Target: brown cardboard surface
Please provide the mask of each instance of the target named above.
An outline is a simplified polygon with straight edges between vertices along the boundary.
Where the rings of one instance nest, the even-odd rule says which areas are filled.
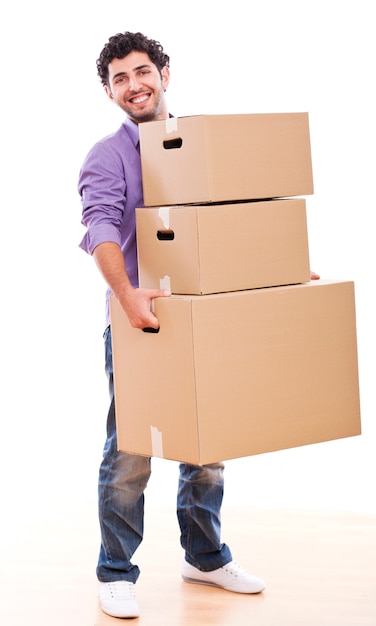
[[[313,194],[313,183],[308,113],[270,113],[265,114],[210,115],[190,116],[140,124],[140,146],[145,206],[154,206],[248,200]]]
[[[299,285],[260,289],[205,296],[175,296],[155,300],[155,310],[160,322],[160,333],[151,334],[132,328],[115,297],[111,301],[115,394],[119,449],[138,454],[162,457],[197,464],[207,463],[352,436],[360,434],[360,417],[354,287],[352,282],[320,281]]]
[[[136,224],[140,286],[147,288],[166,288],[177,294],[207,294],[306,282],[310,280],[310,269],[305,200],[300,198],[216,205],[183,206],[136,209]]]

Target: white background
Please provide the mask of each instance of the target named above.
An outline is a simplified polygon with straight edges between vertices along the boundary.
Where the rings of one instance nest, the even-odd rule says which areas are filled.
[[[192,0],[184,6],[178,2],[77,1],[68,5],[25,0],[1,9],[2,96],[1,101],[1,269],[2,285],[1,464],[3,516],[11,525],[20,510],[33,516],[46,515],[51,506],[73,508],[86,500],[95,502],[97,473],[105,432],[105,420],[108,402],[102,339],[105,286],[93,262],[78,246],[84,231],[80,224],[81,209],[76,187],[80,164],[93,142],[120,126],[122,114],[108,101],[97,78],[95,62],[108,36],[124,30],[140,31],[160,41],[171,58],[171,81],[167,98],[173,115],[309,111],[315,194],[307,198],[311,267],[323,277],[355,281],[363,436],[227,462],[225,503],[232,505],[350,510],[375,513],[375,313],[374,296],[375,270],[374,218],[375,202],[375,41],[372,2],[279,0],[217,2]],[[148,502],[174,504],[177,480],[177,463],[155,459],[154,471],[147,493]]]

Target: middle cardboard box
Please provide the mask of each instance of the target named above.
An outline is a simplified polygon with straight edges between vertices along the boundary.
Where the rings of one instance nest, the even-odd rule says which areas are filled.
[[[273,286],[303,283],[310,280],[310,268],[305,199],[300,198],[261,201],[203,205],[173,206],[136,209],[136,225],[139,273],[139,285],[144,288],[166,288],[177,294],[209,294]]]

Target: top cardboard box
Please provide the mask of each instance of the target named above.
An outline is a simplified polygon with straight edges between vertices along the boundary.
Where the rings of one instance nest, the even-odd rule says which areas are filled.
[[[156,206],[250,200],[306,195],[313,193],[313,183],[308,113],[268,113],[263,114],[209,115],[190,116],[140,124],[140,145],[144,198],[145,206]]]

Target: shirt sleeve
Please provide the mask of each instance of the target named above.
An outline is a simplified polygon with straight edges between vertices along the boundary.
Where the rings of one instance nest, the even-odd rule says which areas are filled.
[[[86,228],[86,232],[79,246],[90,255],[101,242],[114,242],[121,246],[121,228],[126,202],[126,182],[121,157],[109,142],[104,141],[98,143],[91,149],[83,163],[79,176],[78,190],[81,197],[82,209],[82,218],[81,222]]]

